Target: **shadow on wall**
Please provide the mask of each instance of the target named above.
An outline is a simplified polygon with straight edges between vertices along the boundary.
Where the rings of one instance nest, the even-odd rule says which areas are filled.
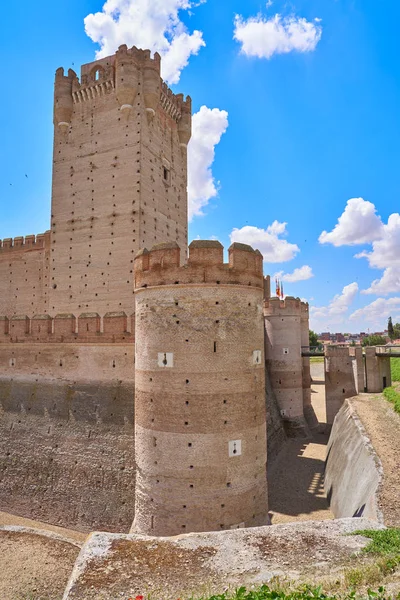
[[[308,442],[291,440],[287,445],[276,464],[269,474],[269,507],[270,511],[294,517],[303,514],[308,514],[328,510],[327,500],[324,494],[324,478],[325,460],[313,457],[312,453],[321,454],[320,450],[324,450],[327,443],[327,434],[315,434],[313,442]]]

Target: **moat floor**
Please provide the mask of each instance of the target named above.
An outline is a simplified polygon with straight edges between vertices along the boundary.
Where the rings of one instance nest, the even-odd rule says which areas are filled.
[[[286,446],[278,456],[269,473],[269,508],[272,524],[296,521],[334,519],[333,515],[329,509],[324,489],[324,465],[329,434],[325,429],[326,422],[324,376],[324,363],[311,364],[312,386],[312,405],[319,424],[318,431],[313,432],[313,440],[288,440]]]

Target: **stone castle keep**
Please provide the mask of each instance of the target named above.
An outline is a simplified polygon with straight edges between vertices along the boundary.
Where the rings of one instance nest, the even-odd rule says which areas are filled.
[[[191,532],[263,525],[268,523],[267,447],[277,446],[283,435],[305,433],[311,405],[309,358],[302,357],[301,346],[308,346],[308,305],[295,298],[271,298],[268,276],[264,278],[262,254],[246,245],[234,243],[229,249],[229,261],[224,264],[222,244],[215,241],[194,241],[187,247],[187,147],[191,133],[191,98],[173,94],[160,77],[160,55],[121,45],[115,55],[82,66],[80,80],[73,71],[56,71],[54,105],[54,145],[51,229],[43,234],[3,240],[0,244],[1,293],[0,298],[0,509],[62,525],[89,530],[130,531],[160,536]]]

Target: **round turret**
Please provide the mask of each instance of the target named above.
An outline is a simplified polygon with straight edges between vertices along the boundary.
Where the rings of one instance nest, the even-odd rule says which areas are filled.
[[[271,298],[264,303],[266,358],[267,371],[285,424],[286,432],[290,435],[302,435],[306,429],[303,408],[303,388],[301,342],[301,301],[292,297],[286,297],[283,302],[278,298]]]
[[[62,67],[56,70],[54,93],[54,125],[58,127],[62,132],[66,132],[70,126],[73,109],[72,87],[74,82],[77,78],[76,73],[70,68],[67,76],[64,76],[64,70]]]
[[[132,109],[138,89],[139,77],[139,72],[133,53],[129,52],[126,45],[121,45],[116,53],[115,70],[115,75],[116,97],[122,113],[128,115]]]
[[[187,147],[191,137],[191,124],[192,120],[191,107],[191,97],[187,95],[186,101],[183,101],[183,94],[176,96],[179,98],[181,106],[181,117],[178,123],[178,134],[181,147]]]
[[[143,87],[144,101],[148,117],[152,119],[154,116],[160,100],[161,85],[160,70],[160,64],[161,58],[159,54],[155,53],[154,58],[150,59],[150,51],[145,51],[145,57],[143,65]]]
[[[180,267],[180,250],[176,243],[164,244],[139,252],[135,260],[136,338],[135,379],[135,453],[137,468],[134,532],[150,535],[167,536],[188,532],[217,530],[268,524],[266,469],[266,437],[264,343],[262,310],[263,292],[262,258],[249,246],[233,244],[229,250],[229,264],[223,264],[223,247],[216,241],[195,241],[190,244],[188,264]]]

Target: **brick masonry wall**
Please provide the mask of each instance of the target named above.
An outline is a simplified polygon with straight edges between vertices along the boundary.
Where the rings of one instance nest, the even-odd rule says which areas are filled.
[[[86,383],[15,375],[11,378],[1,375],[0,383],[0,509],[14,514],[84,531],[101,530],[127,532],[132,522],[134,513],[135,465],[134,456],[133,409],[134,383],[115,380]]]
[[[49,260],[50,246],[50,233],[37,236],[26,236],[26,238],[17,238],[0,241],[0,279],[1,283],[0,304],[0,314],[10,316],[20,314],[33,314],[46,312],[48,301]]]
[[[85,345],[29,343],[17,344],[7,343],[0,346],[0,509],[59,525],[75,527],[82,530],[105,529],[111,531],[129,531],[134,515],[135,468],[133,427],[134,407],[134,344]]]

